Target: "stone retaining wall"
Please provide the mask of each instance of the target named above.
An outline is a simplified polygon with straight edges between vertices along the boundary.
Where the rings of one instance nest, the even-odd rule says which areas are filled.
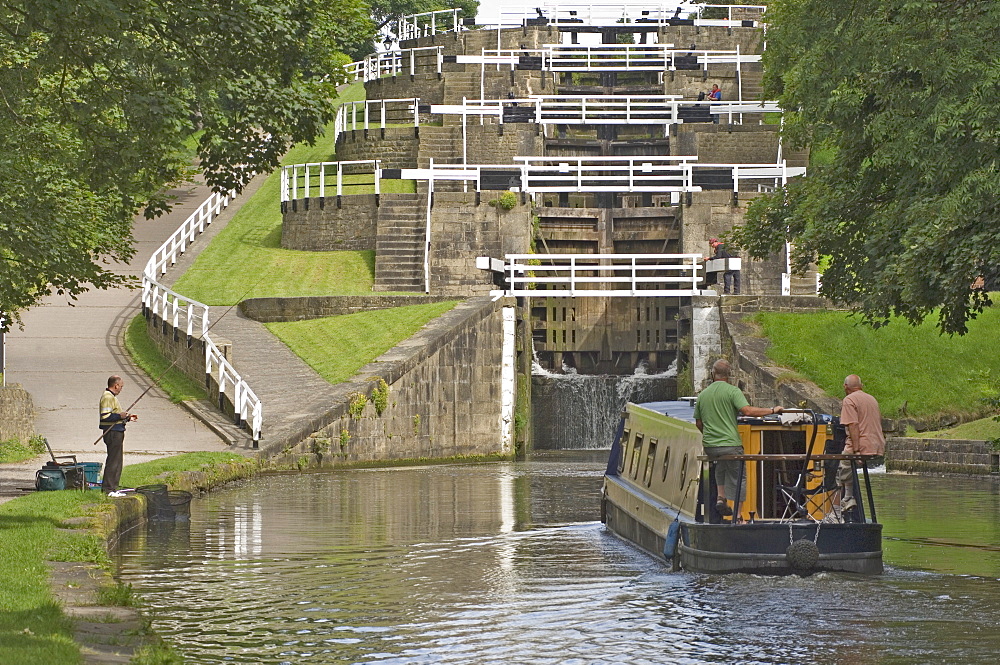
[[[18,384],[11,384],[0,387],[0,441],[15,439],[23,443],[28,441],[35,433],[34,426],[34,409],[32,399],[29,393]]]
[[[315,457],[314,462],[323,466],[392,460],[510,454],[502,442],[501,407],[501,383],[503,328],[501,312],[504,302],[475,297],[426,325],[422,330],[362,369],[354,380],[341,384],[344,399],[303,426],[302,432],[280,441],[268,441],[261,454],[274,457],[277,461],[297,459],[301,454]]]
[[[311,251],[352,250],[374,250],[376,245],[376,234],[378,215],[378,204],[376,194],[342,196],[339,206],[337,196],[315,197],[289,202],[283,205],[281,247],[287,249]],[[391,198],[393,194],[385,194],[385,198]]]
[[[948,473],[968,475],[987,475],[1000,472],[1000,451],[994,450],[987,441],[930,439],[903,437],[889,437],[886,446],[886,467],[888,471],[919,473]]]
[[[403,295],[367,295],[361,296],[273,297],[247,299],[240,302],[238,309],[245,317],[264,323],[303,320],[404,306],[434,303],[455,298],[440,296]]]

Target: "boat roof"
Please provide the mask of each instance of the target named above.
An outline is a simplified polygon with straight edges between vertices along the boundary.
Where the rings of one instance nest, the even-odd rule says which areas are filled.
[[[685,397],[678,400],[639,403],[638,406],[685,422],[695,423],[694,412],[696,397]],[[756,417],[738,416],[737,421],[742,424],[770,424],[794,422],[783,419],[779,416]],[[825,414],[816,414],[816,424],[827,424],[832,422],[832,416]],[[800,420],[796,422],[808,424],[812,419],[810,415],[808,420]],[[812,412],[804,412],[808,414]]]
[[[640,403],[639,406],[664,415],[683,421],[691,423],[695,423],[694,412],[694,398],[671,401],[664,401]]]

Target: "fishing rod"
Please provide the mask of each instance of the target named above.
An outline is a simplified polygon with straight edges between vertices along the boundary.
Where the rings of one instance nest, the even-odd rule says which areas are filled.
[[[183,358],[179,356],[158,376],[152,382],[124,411],[125,415],[130,416],[134,416],[130,412],[138,403],[154,386],[158,385],[159,381]],[[259,280],[252,285],[219,317],[206,328],[205,335],[213,328],[254,289],[262,282],[267,273],[264,273]],[[104,432],[91,444],[96,446],[104,438]],[[135,420],[135,418],[131,418],[127,420]]]

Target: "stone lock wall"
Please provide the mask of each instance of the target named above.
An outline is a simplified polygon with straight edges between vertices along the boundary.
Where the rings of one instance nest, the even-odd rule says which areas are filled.
[[[743,222],[748,201],[743,198],[733,207],[732,191],[711,190],[692,193],[691,204],[683,208],[683,220],[682,253],[693,253],[710,256],[709,238],[721,236]],[[785,267],[784,256],[776,254],[763,260],[751,260],[748,256],[742,255],[741,293],[759,295],[779,295],[781,291],[781,275]]]
[[[950,440],[901,437],[888,437],[886,443],[886,470],[913,473],[951,473],[967,475],[984,475],[1000,473],[1000,451],[994,450],[988,442],[975,440]]]
[[[380,460],[432,458],[467,455],[509,454],[513,451],[504,445],[501,405],[501,359],[503,344],[502,301],[493,302],[486,298],[475,298],[461,304],[361,370],[357,378],[345,385],[345,401],[332,407],[316,430],[299,441],[269,442],[264,450],[268,455],[317,455],[320,464],[329,465]]]
[[[434,303],[452,299],[442,296],[402,295],[360,295],[356,296],[274,297],[250,298],[240,302],[238,308],[241,314],[251,319],[262,323],[305,320],[403,306]]]
[[[336,196],[328,196],[323,199],[316,197],[286,203],[283,213],[281,246],[286,249],[313,251],[352,250],[375,250],[378,209],[376,194],[343,196],[339,208]]]
[[[516,207],[509,211],[487,205],[490,195],[500,196],[500,192],[482,192],[478,206],[475,193],[436,192],[432,209],[430,260],[431,270],[431,292],[435,294],[453,295],[463,297],[471,293],[481,295],[495,288],[492,282],[492,274],[476,267],[476,257],[481,256],[500,258],[509,253],[527,253],[530,246],[532,212],[530,202],[518,202]]]
[[[412,127],[389,127],[384,129],[371,129],[366,133],[362,129],[345,131],[338,137],[337,152],[337,160],[344,161],[379,160],[383,169],[398,168],[416,168],[419,142],[419,132]]]
[[[774,125],[758,125],[746,124],[742,125],[691,123],[672,126],[674,132],[671,143],[671,155],[698,155],[698,161],[703,163],[744,164],[776,164],[778,154],[778,127]]]
[[[15,383],[0,387],[0,441],[15,439],[23,443],[28,441],[35,433],[34,405],[31,396],[20,384]]]

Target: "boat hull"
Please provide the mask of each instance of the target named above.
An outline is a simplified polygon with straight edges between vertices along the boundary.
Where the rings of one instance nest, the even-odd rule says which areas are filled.
[[[873,523],[828,524],[791,523],[791,533],[788,523],[759,523],[741,525],[680,522],[680,537],[675,553],[664,552],[669,521],[653,526],[636,515],[635,506],[619,505],[605,496],[602,517],[606,526],[617,535],[639,547],[658,559],[690,572],[703,573],[743,573],[777,575],[797,574],[802,575],[825,571],[877,575],[883,572],[881,541],[882,524]],[[791,565],[787,553],[790,543],[799,540],[805,540],[816,545],[819,560],[813,566],[797,569]],[[642,502],[642,497],[633,494],[631,503]]]

